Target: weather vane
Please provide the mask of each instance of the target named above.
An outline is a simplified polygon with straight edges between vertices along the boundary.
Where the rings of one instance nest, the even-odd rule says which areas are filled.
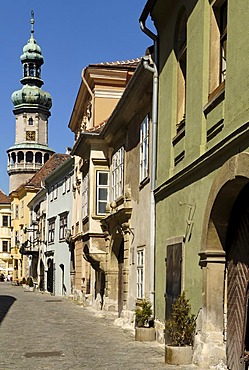
[[[34,16],[34,12],[35,11],[31,10],[31,21],[30,19],[31,27],[31,33],[34,33],[34,22],[35,24]]]

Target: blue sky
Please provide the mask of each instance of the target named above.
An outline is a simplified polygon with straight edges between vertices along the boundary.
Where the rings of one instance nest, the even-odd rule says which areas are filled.
[[[30,37],[30,27],[31,9],[35,11],[35,38],[42,51],[45,62],[42,68],[43,89],[51,94],[53,101],[52,114],[49,120],[49,146],[57,152],[64,153],[67,147],[73,145],[73,133],[67,128],[80,83],[81,70],[89,64],[102,62],[132,59],[143,55],[147,47],[153,43],[140,29],[138,20],[147,0],[73,0],[69,1],[57,0],[14,0],[1,3],[0,24],[0,45],[1,49],[0,68],[0,126],[1,130],[0,149],[0,188],[8,194],[7,156],[6,150],[15,143],[15,118],[12,111],[13,105],[10,99],[12,92],[21,88],[20,80],[22,76],[22,68],[20,60],[22,49]]]

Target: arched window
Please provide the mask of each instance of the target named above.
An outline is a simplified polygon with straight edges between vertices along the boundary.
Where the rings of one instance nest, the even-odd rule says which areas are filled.
[[[16,162],[16,154],[15,153],[11,153],[10,162],[10,164],[15,164]]]
[[[29,69],[29,76],[34,77],[35,75],[35,65],[34,64],[30,64]]]
[[[42,162],[42,156],[41,152],[37,152],[35,155],[35,163],[37,163],[41,164]]]
[[[24,77],[27,77],[28,75],[28,65],[26,64],[24,64]]]
[[[22,163],[24,160],[24,153],[21,151],[20,150],[17,154],[17,161],[18,163]]]
[[[33,125],[34,124],[33,119],[31,116],[28,120],[28,125]]]
[[[29,150],[26,154],[26,163],[32,163],[33,161],[33,153],[30,151]]]
[[[36,77],[40,78],[41,76],[41,69],[39,66],[36,71]]]
[[[178,64],[177,71],[177,128],[178,130],[184,127],[185,125],[186,101],[186,89],[187,67],[187,20],[186,9],[183,7],[180,11],[176,25],[175,40],[175,48],[176,56]]]
[[[46,163],[49,158],[49,154],[47,153],[45,153],[44,158],[44,163]]]

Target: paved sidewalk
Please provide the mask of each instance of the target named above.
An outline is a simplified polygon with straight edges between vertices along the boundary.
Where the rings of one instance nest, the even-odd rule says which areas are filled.
[[[132,331],[123,329],[113,324],[113,318],[105,317],[94,311],[82,307],[65,298],[57,297],[30,291],[18,286],[13,286],[9,283],[0,283],[0,337],[1,341],[0,360],[0,370],[11,369],[25,370],[44,369],[65,369],[114,370],[165,369],[170,370],[197,369],[193,366],[181,367],[164,365],[164,347],[156,343],[143,342],[136,342]]]

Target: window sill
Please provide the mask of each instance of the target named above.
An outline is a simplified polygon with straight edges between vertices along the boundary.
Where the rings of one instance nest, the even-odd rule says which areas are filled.
[[[205,115],[205,116],[213,110],[220,102],[224,100],[225,96],[225,81],[223,81],[213,92],[209,94],[208,99],[208,103],[204,106],[203,111],[203,112]]]
[[[174,147],[184,136],[185,138],[185,123],[184,125],[180,127],[180,125],[177,129],[177,133],[176,136],[172,139],[172,143]]]
[[[83,225],[84,225],[88,222],[89,218],[88,216],[89,215],[85,216],[82,220]]]
[[[139,186],[139,190],[141,190],[150,182],[150,178],[148,177],[145,178],[141,181]]]
[[[107,213],[100,215],[92,215],[92,219],[95,220],[101,220],[107,216]]]

